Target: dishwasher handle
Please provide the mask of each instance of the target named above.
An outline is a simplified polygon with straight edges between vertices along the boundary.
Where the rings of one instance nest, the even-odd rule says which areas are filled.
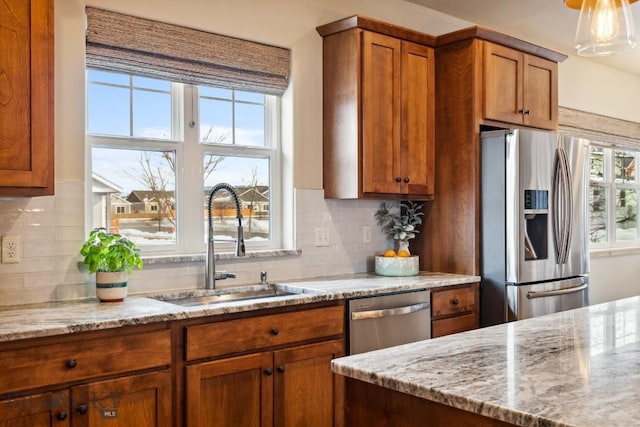
[[[385,309],[354,312],[351,313],[351,320],[377,319],[378,318],[397,316],[402,315],[409,314],[428,309],[430,308],[430,303],[426,302],[400,307]]]

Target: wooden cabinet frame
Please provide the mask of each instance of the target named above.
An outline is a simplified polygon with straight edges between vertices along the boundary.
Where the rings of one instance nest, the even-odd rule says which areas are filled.
[[[318,31],[323,38],[323,133],[324,161],[323,178],[325,197],[346,199],[367,198],[385,199],[401,197],[407,199],[429,200],[434,198],[435,86],[435,56],[432,47],[434,37],[367,18],[356,16],[318,27]]]
[[[16,23],[8,19],[0,19],[5,38],[0,38],[5,56],[0,67],[1,73],[7,81],[1,83],[3,87],[0,98],[0,145],[0,196],[37,196],[53,194],[54,188],[54,17],[53,0],[10,0],[7,5],[12,10],[5,17],[23,15],[29,26],[24,27],[24,22]]]

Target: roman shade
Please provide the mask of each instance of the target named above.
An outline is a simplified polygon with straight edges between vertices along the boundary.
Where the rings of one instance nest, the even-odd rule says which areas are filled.
[[[209,85],[276,95],[280,95],[287,89],[289,74],[290,50],[283,48],[136,17],[95,8],[87,7],[86,56],[87,66],[113,71],[133,74],[185,83]]]

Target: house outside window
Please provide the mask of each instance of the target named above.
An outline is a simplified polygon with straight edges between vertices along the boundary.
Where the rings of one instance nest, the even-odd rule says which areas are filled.
[[[185,253],[204,250],[207,222],[207,206],[209,191],[216,183],[225,182],[235,187],[241,203],[247,249],[275,248],[281,246],[279,228],[274,219],[279,209],[277,193],[279,174],[279,96],[179,83],[91,68],[87,71],[88,91],[87,116],[87,139],[91,152],[90,173],[98,174],[117,184],[123,191],[117,195],[120,204],[112,204],[109,224],[93,223],[93,227],[103,226],[115,229],[141,246],[144,253],[157,252]],[[228,208],[229,195],[225,190],[216,194],[212,209],[216,239],[235,239],[235,210]],[[127,203],[126,211],[119,205]],[[218,248],[226,250],[222,243]]]
[[[638,223],[638,194],[640,190],[640,182],[638,181],[636,167],[640,151],[630,149],[593,144],[590,148],[590,174],[589,197],[590,231],[590,241],[593,248],[632,246],[640,245],[640,239]]]

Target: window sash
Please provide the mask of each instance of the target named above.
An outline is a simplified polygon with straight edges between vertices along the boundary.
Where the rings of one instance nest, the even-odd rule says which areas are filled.
[[[607,193],[607,204],[606,209],[607,215],[606,234],[607,238],[604,242],[598,243],[591,242],[591,248],[597,249],[636,246],[640,246],[640,234],[636,234],[636,239],[630,240],[617,240],[617,226],[616,209],[618,200],[617,196],[617,190],[630,190],[640,192],[640,181],[636,177],[636,182],[616,182],[614,160],[614,151],[619,150],[618,148],[609,146],[604,144],[593,144],[603,149],[604,170],[603,181],[598,181],[592,180],[589,185],[592,187],[604,188]],[[633,149],[626,149],[624,150],[634,152],[637,160],[640,152]],[[640,231],[640,223],[638,218],[636,218],[637,230]]]
[[[203,225],[205,220],[203,206],[204,180],[201,167],[194,167],[194,163],[202,165],[202,160],[205,154],[212,153],[219,155],[268,158],[270,165],[269,176],[270,194],[269,200],[270,240],[246,241],[248,250],[276,249],[282,246],[281,201],[281,182],[279,145],[280,131],[277,120],[280,110],[280,101],[278,97],[265,96],[265,147],[203,144],[199,142],[198,121],[198,88],[192,85],[172,84],[173,111],[172,118],[173,139],[169,141],[128,137],[87,134],[88,150],[87,162],[92,171],[91,152],[93,147],[134,149],[139,150],[176,151],[176,195],[177,215],[176,224],[177,232],[175,245],[140,245],[146,254],[163,254],[204,252],[205,248],[203,232]],[[233,252],[233,243],[216,243],[216,250],[223,252]],[[88,194],[92,193],[89,185]]]

